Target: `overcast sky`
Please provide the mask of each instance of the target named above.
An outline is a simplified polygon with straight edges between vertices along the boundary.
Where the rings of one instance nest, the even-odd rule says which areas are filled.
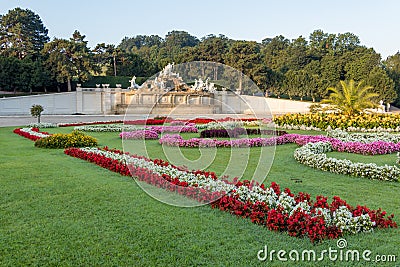
[[[148,35],[155,34],[165,37],[168,32],[174,30],[183,30],[200,38],[209,34],[223,34],[233,39],[250,40],[261,42],[263,38],[282,35],[291,40],[301,35],[308,39],[310,33],[318,28],[328,33],[340,33],[351,32],[359,36],[362,45],[374,48],[384,59],[400,50],[400,0],[335,0],[331,1],[299,0],[288,1],[282,0],[266,1],[209,0],[194,1],[186,0],[169,0],[158,1],[144,0],[138,1],[110,0],[106,1],[102,0],[0,0],[0,14],[5,14],[11,9],[18,7],[31,9],[38,14],[49,31],[49,37],[69,38],[76,29],[86,36],[90,46],[94,47],[97,43],[119,44],[125,36],[131,37],[140,34]]]

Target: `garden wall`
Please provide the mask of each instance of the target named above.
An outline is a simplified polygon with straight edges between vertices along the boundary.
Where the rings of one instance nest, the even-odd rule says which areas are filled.
[[[94,114],[124,114],[126,108],[130,105],[124,101],[129,101],[130,98],[125,94],[126,90],[119,88],[77,88],[77,91],[71,92],[47,94],[27,96],[0,98],[0,116],[25,115],[30,115],[30,107],[35,104],[41,104],[44,108],[44,115]],[[304,113],[309,111],[310,102],[295,101],[284,99],[267,98],[258,96],[237,95],[230,92],[216,92],[215,97],[211,104],[206,101],[208,103],[188,103],[188,109],[184,109],[181,105],[178,109],[176,106],[171,107],[166,111],[179,114],[179,108],[186,114],[264,114]],[[142,108],[135,106],[135,108],[145,112],[149,110],[143,106]],[[156,108],[152,113],[157,112]]]

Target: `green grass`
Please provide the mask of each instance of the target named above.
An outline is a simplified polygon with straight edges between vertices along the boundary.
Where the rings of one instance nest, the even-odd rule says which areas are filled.
[[[307,239],[292,238],[285,233],[276,233],[224,212],[205,206],[193,208],[180,208],[160,203],[149,196],[129,177],[124,177],[87,162],[64,155],[61,149],[41,149],[33,147],[33,142],[12,133],[13,128],[0,128],[0,141],[2,149],[0,156],[0,266],[217,266],[283,266],[282,262],[258,262],[256,253],[266,245],[270,250],[313,249],[321,251],[330,247],[336,249],[336,239],[314,245]],[[397,222],[400,215],[399,183],[376,181],[322,172],[297,163],[292,156],[297,145],[277,145],[274,162],[265,182],[275,181],[283,187],[288,187],[295,193],[301,191],[308,192],[314,197],[321,194],[331,197],[338,195],[353,205],[360,204],[375,209],[381,207],[394,215]],[[373,233],[345,236],[349,249],[371,250],[373,254],[393,254],[400,258],[400,229],[383,229]],[[122,144],[117,133],[88,133],[99,139],[99,144],[122,149]],[[229,157],[228,150],[218,150],[215,160],[210,164],[209,169],[221,173],[227,167],[225,162]],[[146,142],[150,157],[165,157],[157,141]],[[326,259],[317,265],[375,266],[377,263],[353,262],[338,262],[334,264]],[[250,162],[244,177],[257,165],[252,160],[258,156],[260,149],[251,149]],[[196,160],[200,155],[199,149],[181,149],[184,155]],[[47,129],[51,132],[70,132],[72,128]],[[287,265],[313,266],[317,263],[301,262]],[[301,179],[302,183],[295,183],[291,178]],[[391,263],[378,266],[395,266]],[[367,159],[379,159],[374,156]]]

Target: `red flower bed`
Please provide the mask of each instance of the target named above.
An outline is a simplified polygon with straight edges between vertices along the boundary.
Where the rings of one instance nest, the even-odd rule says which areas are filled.
[[[234,121],[240,121],[247,122],[256,121],[259,119],[255,118],[235,118],[227,117],[225,118],[220,119],[216,120],[219,122]]]
[[[124,121],[124,124],[129,125],[162,125],[171,121],[170,119],[147,119],[143,120],[128,120]]]
[[[14,133],[29,139],[33,141],[35,141],[41,138],[41,137],[34,135],[31,134],[27,132],[25,132],[21,130],[23,128],[18,128],[13,131]],[[32,128],[31,127],[32,131],[37,132],[39,133],[39,128]],[[40,133],[50,135],[48,132],[40,132]]]
[[[215,122],[217,120],[206,118],[196,118],[194,119],[188,120],[188,123],[202,124],[206,124],[211,122]]]

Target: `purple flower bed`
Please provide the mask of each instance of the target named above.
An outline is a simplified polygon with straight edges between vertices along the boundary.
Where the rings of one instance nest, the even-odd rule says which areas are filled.
[[[211,129],[203,130],[200,134],[200,138],[236,138],[240,136],[241,135],[275,135],[280,136],[288,133],[286,131],[264,130],[257,128],[235,128],[233,129]]]
[[[289,143],[295,143],[301,146],[308,143],[325,142],[330,142],[334,151],[354,153],[368,155],[388,154],[400,151],[400,143],[395,144],[395,143],[380,141],[370,143],[350,142],[344,142],[334,138],[318,135],[320,136],[315,136],[295,134],[286,134],[278,137],[262,138],[246,138],[231,140],[204,139],[200,138],[192,138],[188,140],[184,140],[180,135],[174,134],[176,135],[166,135],[159,139],[160,144],[169,146],[190,147],[256,147],[278,145]]]
[[[135,130],[137,131],[125,132],[120,133],[120,138],[125,139],[158,139],[159,137],[157,132],[149,130]]]
[[[242,128],[236,128],[232,129],[209,129],[201,131],[200,136],[200,138],[235,138],[239,136],[239,135],[243,135],[246,134],[246,129]]]
[[[198,129],[193,125],[195,124],[189,124],[185,125],[167,126],[150,126],[145,128],[148,130],[150,130],[156,132],[160,134],[161,133],[197,133],[198,131]]]
[[[289,134],[285,131],[279,130],[269,130],[257,128],[246,128],[246,131],[247,135],[272,135],[281,136],[285,134]]]

